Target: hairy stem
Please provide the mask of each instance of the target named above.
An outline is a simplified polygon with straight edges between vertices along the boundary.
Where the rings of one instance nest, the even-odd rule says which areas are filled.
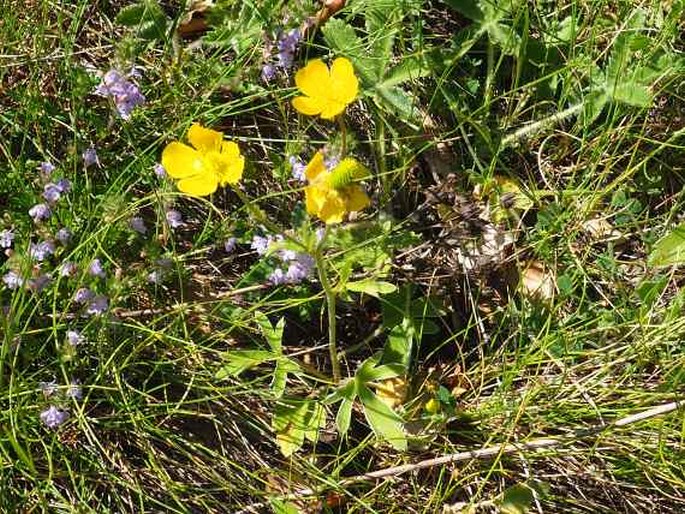
[[[326,230],[321,240],[321,242],[317,247],[314,255],[318,276],[325,295],[328,320],[328,342],[330,358],[331,362],[333,379],[335,383],[341,382],[341,374],[339,360],[336,343],[336,294],[328,278],[326,266],[322,250],[325,241],[328,234],[328,230]]]

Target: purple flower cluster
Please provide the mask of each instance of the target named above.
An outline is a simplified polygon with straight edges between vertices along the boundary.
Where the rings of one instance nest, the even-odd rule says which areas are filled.
[[[68,411],[64,410],[58,408],[52,405],[40,414],[40,418],[43,423],[50,429],[55,429],[68,420],[70,416]]]
[[[71,184],[69,180],[65,178],[57,180],[57,183],[49,183],[44,186],[43,198],[49,203],[47,204],[54,205],[58,201],[63,193],[68,193],[71,188]]]
[[[74,296],[74,301],[85,306],[85,312],[89,315],[100,315],[107,311],[109,307],[109,299],[104,295],[97,295],[90,289],[83,287],[77,290]]]
[[[302,160],[295,156],[290,156],[289,161],[291,168],[292,177],[299,182],[303,183],[306,182],[306,164]]]
[[[40,203],[35,205],[29,209],[28,213],[33,219],[36,224],[47,219],[51,216],[52,212],[49,206],[43,203]]]
[[[0,231],[0,248],[4,248],[7,249],[11,247],[13,243],[15,236],[12,230],[5,229],[5,230]]]
[[[144,104],[146,100],[145,96],[141,93],[137,85],[130,80],[136,73],[125,74],[115,69],[111,69],[102,76],[101,82],[95,89],[95,94],[112,99],[120,117],[124,119],[129,119],[133,110],[138,106]]]
[[[284,250],[278,253],[282,263],[287,266],[285,271],[281,268],[276,268],[269,278],[269,282],[274,285],[291,284],[296,284],[301,282],[305,279],[310,276],[315,266],[315,262],[312,256],[307,253]]]
[[[96,150],[94,146],[91,146],[83,152],[82,156],[85,166],[88,167],[94,165],[100,166],[99,158]]]
[[[54,241],[43,241],[39,243],[31,243],[29,250],[29,256],[35,260],[40,262],[46,259],[50,255],[54,254],[55,250],[55,246]]]
[[[179,211],[173,209],[169,209],[171,210],[166,211],[165,217],[167,222],[171,228],[176,229],[174,228],[179,228],[185,226],[185,223],[183,222],[182,215]]]
[[[295,28],[288,31],[281,31],[279,34],[275,44],[277,51],[275,63],[267,62],[263,66],[261,75],[263,82],[268,82],[274,78],[279,67],[286,72],[293,64],[295,55],[302,36],[299,29]],[[267,43],[265,54],[270,55],[273,47],[271,43]]]

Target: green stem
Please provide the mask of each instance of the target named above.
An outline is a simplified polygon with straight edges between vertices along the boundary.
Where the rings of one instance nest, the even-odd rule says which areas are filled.
[[[584,106],[583,102],[573,105],[562,111],[553,114],[540,120],[528,124],[520,128],[514,132],[504,137],[501,142],[501,147],[504,148],[514,144],[530,136],[535,134],[548,127],[553,126],[562,121],[581,112]]]
[[[327,228],[320,243],[317,247],[314,256],[318,275],[325,295],[328,318],[328,339],[329,351],[332,369],[333,380],[336,383],[340,382],[341,378],[340,366],[336,343],[336,293],[329,280],[327,275],[326,264],[322,253],[323,244],[328,234]]]
[[[343,115],[340,115],[338,118],[340,128],[341,138],[341,156],[340,154],[341,159],[345,157],[347,150],[347,131],[346,126]]]

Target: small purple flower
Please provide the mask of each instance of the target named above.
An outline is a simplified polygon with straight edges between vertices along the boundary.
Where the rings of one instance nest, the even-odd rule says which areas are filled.
[[[49,177],[55,169],[55,167],[51,162],[47,161],[40,163],[39,168],[40,171],[45,177]]]
[[[40,417],[41,421],[50,429],[55,429],[65,422],[69,417],[69,412],[64,410],[59,409],[54,406],[50,406],[47,410],[41,412]]]
[[[77,400],[81,400],[83,396],[83,392],[81,386],[76,381],[72,381],[65,393],[65,397]]]
[[[237,242],[236,237],[232,237],[225,241],[224,245],[224,249],[227,253],[231,253],[235,250]]]
[[[132,217],[129,221],[130,228],[139,233],[145,235],[148,230],[145,224],[143,219],[140,217]]]
[[[273,238],[269,236],[265,237],[254,235],[250,247],[250,248],[256,251],[258,255],[265,255],[273,239]]]
[[[298,157],[294,156],[289,156],[289,162],[291,166],[292,174],[293,178],[300,182],[306,182],[306,177],[305,173],[306,169],[306,165]]]
[[[48,398],[54,394],[57,389],[57,385],[55,380],[48,382],[43,381],[39,382],[39,387],[43,394],[45,398]]]
[[[277,42],[278,53],[277,57],[279,65],[284,69],[288,69],[292,66],[297,46],[301,38],[301,33],[299,29],[293,29],[288,32],[281,34]]]
[[[142,94],[136,84],[129,80],[130,77],[139,77],[140,73],[136,70],[132,70],[128,77],[117,70],[112,69],[103,75],[101,84],[95,90],[95,94],[102,96],[111,98],[114,102],[119,116],[124,119],[129,119],[132,111],[138,106],[144,104],[147,99]]]
[[[152,284],[156,284],[158,285],[162,283],[163,282],[164,274],[162,270],[155,270],[151,272],[150,272],[147,277],[147,281]]]
[[[41,221],[45,220],[50,217],[51,213],[49,206],[43,203],[40,203],[35,205],[29,209],[28,213],[33,219],[37,223]]]
[[[9,248],[12,246],[15,236],[12,230],[5,229],[5,230],[0,231],[0,247],[5,248]]]
[[[273,64],[267,63],[262,67],[261,76],[262,81],[267,83],[271,81],[275,77],[276,73],[276,68]]]
[[[87,270],[88,274],[94,277],[105,278],[106,276],[100,260],[96,258],[91,261],[89,265]]]
[[[70,230],[66,228],[63,228],[59,229],[56,235],[57,240],[62,244],[62,245],[67,246],[71,240],[72,236],[72,234]]]
[[[86,309],[86,313],[92,315],[99,315],[104,313],[108,309],[109,305],[109,301],[107,297],[103,295],[97,295],[90,301]]]
[[[76,292],[74,296],[74,300],[78,303],[84,304],[88,302],[95,297],[94,293],[90,289],[86,288],[79,288]]]
[[[287,283],[287,279],[285,274],[282,269],[276,268],[269,277],[268,280],[272,285],[281,285]]]
[[[68,179],[64,178],[60,178],[55,185],[55,186],[60,193],[68,193],[71,189],[71,183]]]
[[[167,222],[171,228],[179,228],[184,226],[185,224],[182,219],[182,214],[178,211],[173,209],[169,209],[166,213],[165,217]]]
[[[326,232],[326,229],[322,227],[318,227],[320,228],[317,228],[315,234],[317,242],[320,243],[323,239],[324,236]]]
[[[75,275],[77,271],[77,267],[75,263],[69,261],[65,261],[60,268],[60,276],[65,277],[69,277]]]
[[[92,165],[99,165],[100,164],[98,156],[95,147],[92,146],[85,150],[82,156],[85,166],[88,167]]]
[[[57,185],[52,183],[49,183],[44,186],[43,198],[50,204],[55,204],[59,200],[61,196],[61,192]]]
[[[75,346],[84,343],[85,339],[78,331],[73,330],[69,330],[66,334],[67,340],[70,345]]]
[[[3,276],[3,281],[6,286],[10,289],[14,290],[19,288],[19,287],[23,286],[24,282],[23,278],[18,274],[14,271],[10,271]]]
[[[304,253],[298,253],[296,259],[290,262],[286,275],[289,283],[299,283],[311,274],[315,266],[315,261],[311,255]]]
[[[28,286],[32,291],[37,292],[41,292],[52,280],[49,274],[42,274],[37,277],[33,278],[28,281]]]
[[[45,260],[48,256],[54,254],[55,248],[54,242],[50,241],[43,241],[39,243],[31,243],[29,250],[29,256],[37,261],[41,261]]]
[[[167,173],[163,165],[159,163],[156,163],[153,168],[155,174],[158,178],[162,179],[166,177]]]
[[[331,171],[335,168],[337,167],[340,162],[340,157],[337,155],[332,155],[330,156],[325,158],[324,160],[324,164],[327,169]]]

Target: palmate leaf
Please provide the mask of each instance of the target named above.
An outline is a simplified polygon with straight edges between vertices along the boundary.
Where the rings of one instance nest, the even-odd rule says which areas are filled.
[[[274,359],[274,354],[266,350],[235,350],[224,354],[225,365],[215,374],[215,378],[219,380],[224,379],[230,376],[236,376],[249,369],[263,363]]]
[[[279,447],[284,456],[290,456],[303,445],[305,440],[316,441],[320,428],[325,425],[326,418],[323,406],[318,402],[314,400],[289,399],[280,401],[275,407],[271,425],[276,434],[276,440]]]

